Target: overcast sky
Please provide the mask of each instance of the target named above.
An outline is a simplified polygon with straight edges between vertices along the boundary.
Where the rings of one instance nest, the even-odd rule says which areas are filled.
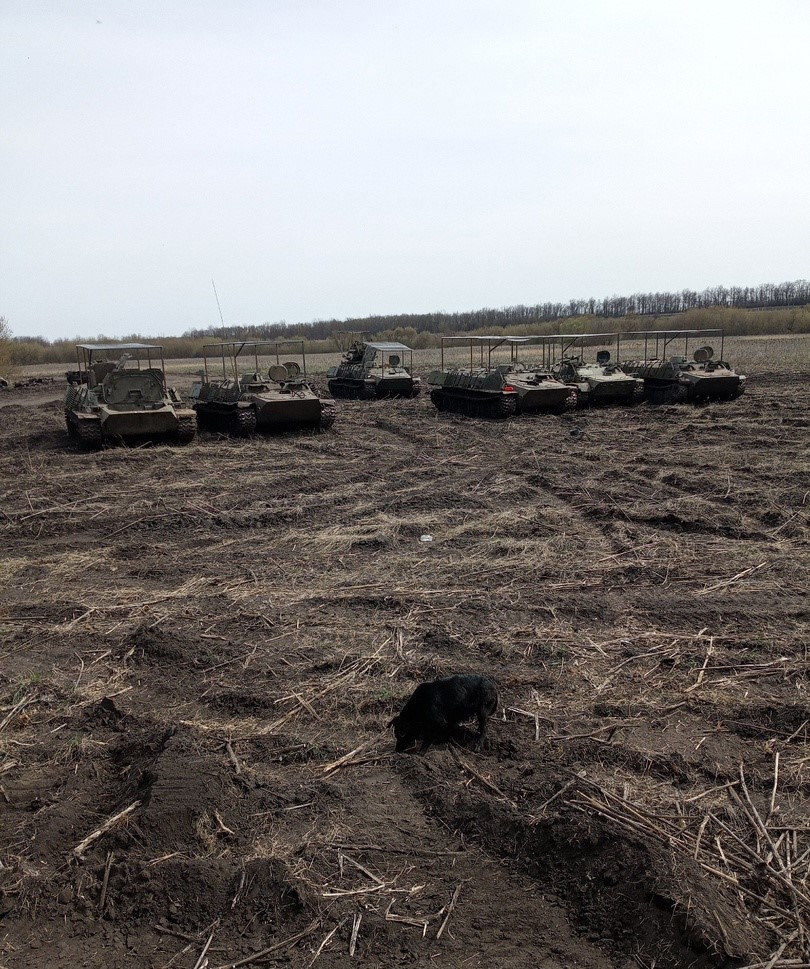
[[[16,335],[174,334],[220,322],[211,282],[214,278],[226,323],[297,322],[385,313],[463,310],[570,298],[806,278],[810,272],[810,6],[805,0],[487,0],[100,0],[4,0],[0,6],[0,310]]]

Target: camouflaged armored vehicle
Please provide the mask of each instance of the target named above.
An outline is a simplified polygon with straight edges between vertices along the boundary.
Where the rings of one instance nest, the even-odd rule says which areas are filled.
[[[420,379],[413,376],[413,350],[398,342],[380,342],[353,340],[343,351],[341,363],[327,372],[329,390],[334,398],[367,399],[393,397],[416,397],[421,389]],[[403,365],[407,354],[408,366]]]
[[[560,382],[545,367],[522,364],[517,357],[517,350],[529,342],[529,338],[517,337],[484,336],[480,337],[442,337],[440,369],[429,373],[428,383],[431,387],[431,400],[438,409],[463,414],[467,416],[505,418],[518,413],[547,411],[559,414],[576,406],[576,395],[573,389]],[[445,366],[445,349],[459,341],[469,342],[470,367]],[[500,349],[509,349],[509,360],[502,362],[493,354]],[[475,347],[479,350],[476,365]]]
[[[580,357],[568,357],[559,362],[552,371],[558,380],[576,389],[577,406],[587,406],[607,404],[619,404],[632,405],[644,400],[644,383],[641,379],[625,373],[615,364],[610,362],[610,352],[606,350],[599,352],[597,362],[587,363]]]
[[[602,348],[595,353],[595,361],[586,361],[586,347],[602,346],[617,339],[614,334],[562,334],[542,339],[544,348],[544,359],[554,377],[575,390],[578,406],[588,406],[614,403],[631,405],[644,399],[644,380],[624,372],[617,362],[612,361],[610,351]]]
[[[154,438],[180,444],[188,443],[195,437],[197,426],[196,416],[193,410],[185,406],[176,390],[166,385],[162,346],[131,343],[103,345],[77,345],[78,370],[66,372],[68,386],[65,397],[65,417],[68,433],[84,448],[99,449],[106,440],[126,441],[131,439]]]
[[[642,358],[621,363],[625,372],[643,380],[646,398],[652,404],[731,400],[744,394],[746,377],[737,373],[731,365],[723,360],[723,331],[717,330],[679,331],[645,331],[620,335],[621,340],[628,341],[644,340],[644,353]],[[705,339],[720,336],[720,358],[715,360],[713,347],[704,343]],[[668,355],[672,343],[683,340],[683,354]],[[692,353],[692,360],[688,359],[689,341],[703,343]]]
[[[190,398],[201,425],[222,429],[234,435],[248,435],[257,430],[291,430],[310,429],[325,430],[332,426],[335,416],[333,401],[320,398],[308,381],[303,341],[235,341],[204,346],[204,372],[191,387]],[[280,354],[282,350],[301,359],[281,363]],[[240,373],[240,367],[249,368]]]

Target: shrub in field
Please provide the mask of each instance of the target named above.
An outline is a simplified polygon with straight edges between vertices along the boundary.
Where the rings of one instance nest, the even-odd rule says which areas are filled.
[[[5,317],[0,317],[0,376],[9,379],[13,367],[12,340],[11,329]]]

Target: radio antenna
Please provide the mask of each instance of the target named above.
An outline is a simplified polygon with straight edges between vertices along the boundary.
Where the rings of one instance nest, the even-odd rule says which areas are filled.
[[[217,305],[221,321],[223,332],[223,338],[224,336],[224,329],[225,331],[224,321],[218,296],[215,284],[212,277],[212,286],[214,290]]]

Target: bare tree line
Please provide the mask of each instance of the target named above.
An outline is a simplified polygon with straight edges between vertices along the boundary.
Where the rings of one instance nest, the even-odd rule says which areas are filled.
[[[312,340],[327,339],[338,330],[361,330],[378,333],[404,329],[441,334],[459,333],[491,327],[504,328],[545,323],[586,316],[616,319],[632,315],[647,316],[669,316],[694,310],[717,308],[746,309],[774,309],[810,305],[810,280],[797,280],[783,283],[764,283],[756,286],[712,287],[702,291],[686,290],[675,292],[637,293],[630,296],[616,296],[514,306],[502,308],[486,308],[464,312],[438,312],[418,314],[375,315],[360,319],[338,320],[319,320],[305,325],[282,322],[248,326],[229,326],[224,329],[229,338],[275,338],[301,334]],[[183,336],[197,339],[223,335],[223,327],[212,326],[188,331]]]
[[[186,331],[181,337],[133,334],[124,339],[161,342],[169,357],[199,357],[204,344],[225,339],[304,339],[308,351],[335,350],[337,331],[369,332],[379,338],[399,340],[419,349],[437,345],[442,335],[503,330],[517,334],[608,331],[675,327],[698,328],[720,326],[729,334],[767,334],[791,332],[810,332],[810,281],[802,280],[777,284],[768,283],[750,287],[714,287],[701,291],[639,293],[629,296],[483,309],[468,312],[380,315],[344,320],[319,320],[309,323],[220,324]],[[103,335],[49,341],[40,336],[13,336],[7,320],[0,319],[0,366],[7,370],[11,364],[28,365],[72,359],[74,342],[106,342]]]

